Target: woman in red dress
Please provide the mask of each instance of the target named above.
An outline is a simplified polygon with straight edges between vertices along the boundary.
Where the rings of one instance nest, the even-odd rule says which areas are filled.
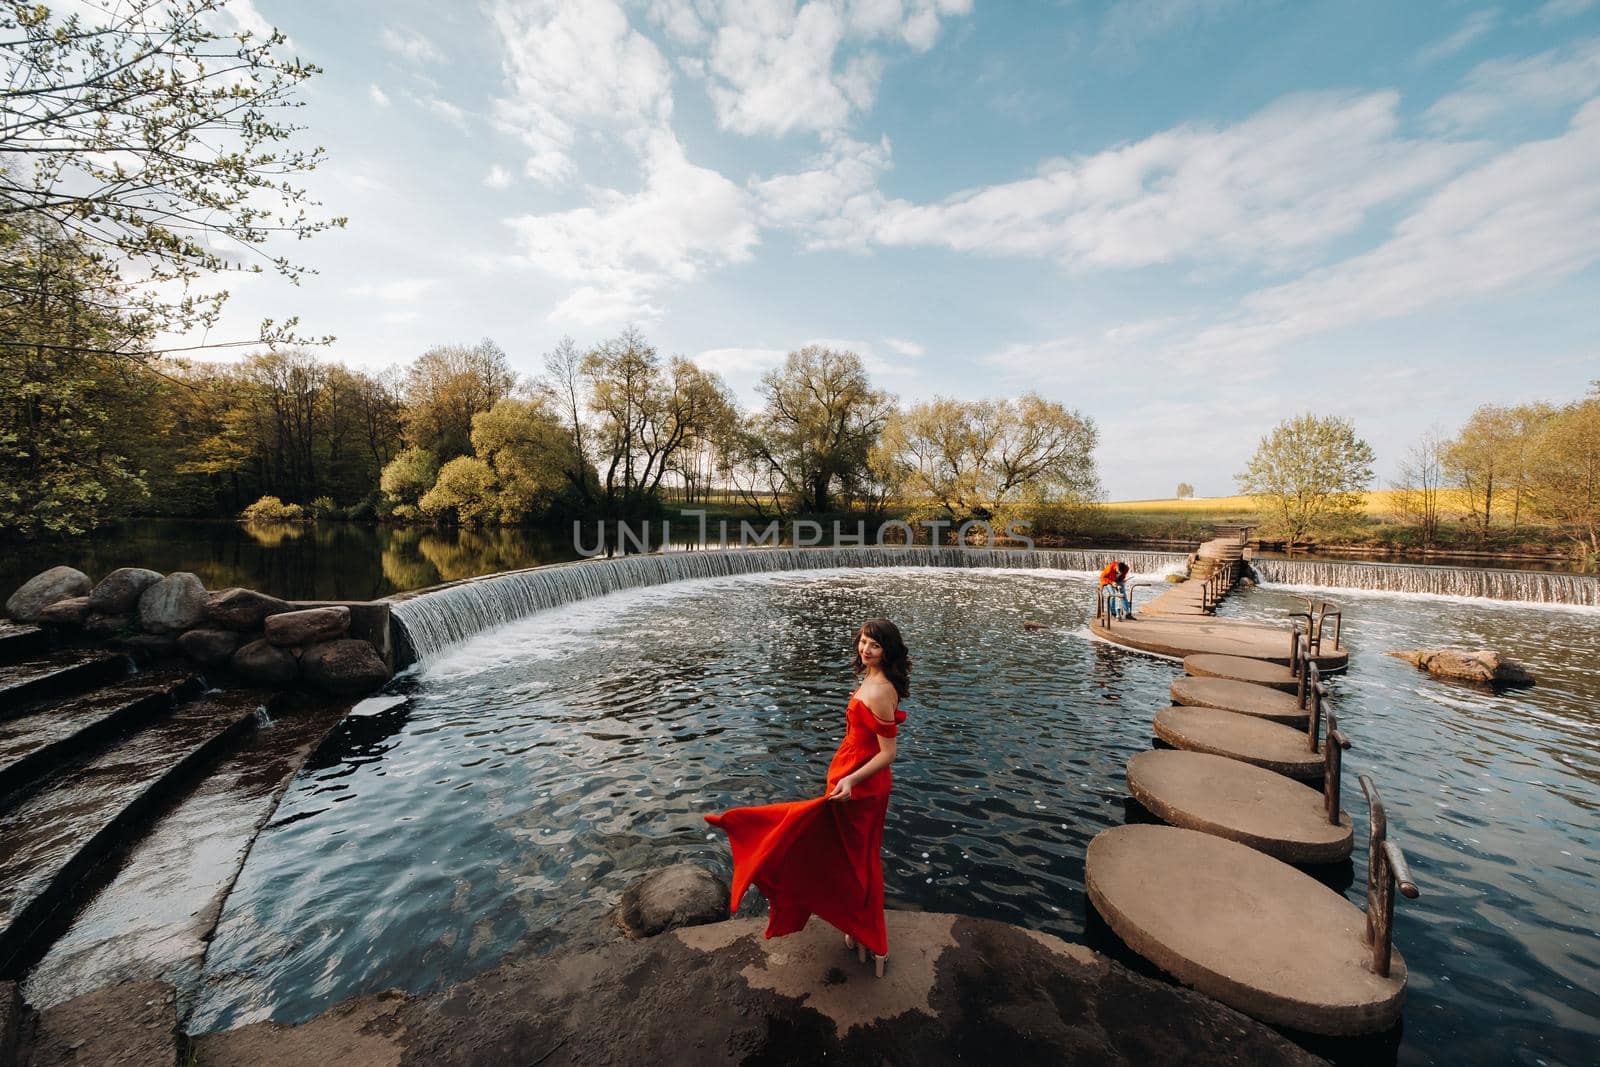
[[[897,705],[909,692],[910,660],[898,629],[888,619],[869,619],[858,630],[852,669],[864,679],[846,708],[847,732],[830,764],[823,796],[808,800],[737,809],[704,818],[728,834],[735,863],[730,910],[736,911],[748,886],[754,882],[770,903],[767,938],[798,932],[814,914],[844,932],[846,947],[856,948],[862,961],[870,948],[875,957],[877,975],[881,978],[888,955],[880,852],[897,744],[897,727],[906,717]]]

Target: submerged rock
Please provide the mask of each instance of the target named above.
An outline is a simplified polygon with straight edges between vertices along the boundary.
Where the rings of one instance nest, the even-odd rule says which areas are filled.
[[[92,612],[105,615],[123,615],[132,612],[137,606],[143,593],[163,577],[161,573],[144,568],[124,567],[113,571],[97,584],[89,595],[89,607]]]
[[[306,680],[322,689],[335,693],[352,695],[368,693],[381,687],[390,677],[389,669],[372,645],[365,641],[356,639],[344,639],[318,644],[305,651],[300,657],[300,666]]]
[[[1535,678],[1523,665],[1492,650],[1439,649],[1433,650],[1391,651],[1389,655],[1406,660],[1418,668],[1439,677],[1484,684],[1503,686],[1534,686]]]
[[[90,598],[81,596],[57,601],[42,609],[38,614],[37,621],[48,625],[81,627],[90,612]]]
[[[207,618],[218,626],[237,631],[250,631],[259,628],[266,618],[294,610],[288,602],[250,589],[235,587],[209,593],[206,598],[205,609]]]
[[[244,679],[255,684],[280,687],[293,683],[299,677],[299,662],[289,650],[278,647],[265,640],[255,640],[243,646],[233,653],[230,661],[233,668]]]
[[[188,629],[200,623],[204,617],[206,591],[199,577],[189,572],[175,572],[150,585],[141,595],[138,602],[138,616],[141,627],[149,633],[171,633]]]
[[[266,639],[278,646],[300,645],[342,637],[349,631],[351,616],[350,608],[342,606],[331,606],[298,610],[272,616],[265,621]]]
[[[650,937],[675,928],[701,925],[728,919],[729,884],[699,865],[679,863],[652,873],[634,882],[625,890],[615,914],[617,924],[632,938]]]
[[[211,664],[228,660],[237,649],[242,637],[234,631],[202,628],[187,631],[177,638],[177,646],[188,657],[202,664]]]
[[[23,584],[6,600],[5,611],[15,620],[28,623],[39,622],[39,613],[48,606],[65,599],[88,596],[93,585],[83,572],[67,566],[57,566],[42,572]]]

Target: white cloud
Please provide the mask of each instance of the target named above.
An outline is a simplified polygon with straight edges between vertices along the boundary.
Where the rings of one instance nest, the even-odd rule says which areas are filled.
[[[1597,0],[1548,0],[1536,13],[1535,17],[1542,23],[1549,24],[1582,14],[1592,8]]]
[[[1206,22],[1219,18],[1240,5],[1240,0],[1119,0],[1105,12],[1100,25],[1097,52],[1131,59],[1140,46],[1149,40],[1175,32],[1190,30]]]
[[[783,349],[735,347],[705,350],[692,357],[693,361],[704,370],[732,378],[758,375],[779,364],[786,358],[787,351]]]
[[[404,27],[386,26],[380,33],[379,42],[385,49],[413,63],[441,62],[445,57],[428,38],[417,32]]]
[[[413,278],[380,283],[367,283],[353,287],[349,291],[349,295],[396,303],[414,302],[436,285],[435,279]]]
[[[840,180],[832,209],[808,216],[805,205],[824,202],[822,177],[775,190],[773,181],[757,185],[765,217],[796,227],[819,246],[941,246],[964,252],[1053,258],[1073,268],[1127,268],[1189,260],[1281,264],[1306,256],[1362,225],[1372,209],[1433,186],[1478,153],[1478,146],[1414,141],[1397,136],[1397,93],[1382,92],[1363,95],[1313,94],[1292,96],[1233,126],[1185,125],[1086,157],[1046,161],[1032,178],[969,190],[928,205],[886,199],[865,188],[859,165],[854,184]]]
[[[808,162],[807,169],[751,182],[764,226],[800,231],[811,248],[846,246],[859,243],[884,202],[877,185],[880,174],[890,166],[890,146],[886,138],[875,145],[838,138],[822,153]]]
[[[380,317],[381,321],[387,324],[396,325],[409,323],[417,320],[420,316],[420,312],[413,311],[394,311],[383,313]]]
[[[495,103],[495,115],[502,127],[520,138],[531,152],[523,170],[528,177],[550,185],[576,174],[570,154],[580,130],[627,134],[664,129],[672,111],[670,68],[653,42],[631,29],[625,12],[611,0],[543,0],[531,4],[496,0],[489,15],[501,39],[508,94]]]
[[[493,189],[502,190],[510,187],[513,181],[513,176],[507,169],[495,163],[490,169],[483,180],[483,184]]]
[[[390,98],[376,83],[369,86],[368,94],[371,101],[376,105],[380,107],[388,107],[390,104]]]
[[[1471,13],[1458,29],[1444,38],[1422,49],[1415,58],[1418,66],[1426,66],[1461,52],[1490,32],[1498,20],[1499,14],[1497,10],[1487,9]]]
[[[273,25],[256,9],[253,0],[234,0],[229,5],[221,9],[219,13],[231,20],[238,31],[247,32],[264,42],[270,39],[274,31]],[[292,46],[293,42],[286,37],[285,46]]]
[[[1588,37],[1527,58],[1512,60],[1492,60],[1479,65],[1465,78],[1461,89],[1440,99],[1426,112],[1426,120],[1436,127],[1471,127],[1509,114],[1521,114],[1535,108],[1559,107],[1574,104],[1600,93],[1600,37]]]
[[[429,96],[425,97],[413,96],[416,101],[428,110],[459,128],[465,129],[467,124],[467,113],[459,107],[438,97]]]
[[[865,45],[895,39],[920,53],[935,44],[942,17],[966,14],[971,0],[869,0],[848,5],[835,0],[811,0],[800,5],[724,0],[704,63],[708,91],[722,128],[745,134],[786,134],[796,129],[826,133],[844,130],[855,113],[870,110],[886,61],[881,53]]]
[[[916,358],[926,354],[926,347],[920,343],[912,340],[890,337],[884,339],[884,343],[892,350],[901,355]]]
[[[1202,332],[1187,349],[1198,356],[1246,357],[1272,351],[1302,337],[1342,327],[1389,319],[1575,273],[1600,258],[1600,167],[1600,101],[1587,103],[1561,137],[1521,144],[1447,184],[1398,225],[1392,237],[1376,249],[1248,297],[1242,318]]]
[[[670,133],[650,134],[644,147],[644,187],[634,194],[608,189],[589,189],[590,206],[546,215],[527,215],[507,220],[521,245],[523,261],[543,272],[580,285],[556,310],[551,317],[581,325],[655,317],[661,312],[653,297],[664,288],[693,280],[705,271],[748,259],[760,236],[747,193],[715,171],[689,163],[680,144]]]

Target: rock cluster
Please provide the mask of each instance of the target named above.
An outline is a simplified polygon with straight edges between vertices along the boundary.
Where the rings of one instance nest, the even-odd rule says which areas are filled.
[[[1522,665],[1492,650],[1483,649],[1474,651],[1455,649],[1392,651],[1389,655],[1406,660],[1418,668],[1439,677],[1495,686],[1531,686],[1535,684],[1534,676]]]
[[[153,658],[181,655],[204,667],[225,671],[248,685],[285,688],[301,684],[343,696],[372,692],[388,681],[391,672],[381,653],[368,641],[350,637],[351,609],[343,605],[303,607],[250,589],[234,588],[208,592],[198,576],[184,571],[166,575],[140,568],[119,568],[96,584],[80,571],[64,566],[49,569],[25,583],[5,602],[6,612],[16,621],[77,630],[91,637],[110,640],[127,650]]]

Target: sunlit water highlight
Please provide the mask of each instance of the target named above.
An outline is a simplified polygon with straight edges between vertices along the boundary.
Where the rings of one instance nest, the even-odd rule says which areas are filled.
[[[357,992],[444,985],[492,966],[518,944],[538,950],[589,939],[628,881],[679,859],[730,870],[725,842],[704,827],[701,812],[814,794],[840,734],[851,682],[846,650],[856,620],[881,613],[900,622],[917,661],[884,845],[889,905],[987,916],[1081,940],[1087,934],[1081,863],[1091,836],[1126,819],[1124,763],[1150,744],[1150,718],[1166,701],[1175,665],[1087,639],[1094,581],[1086,574],[900,568],[714,579],[628,591],[529,617],[446,652],[401,686],[406,703],[347,722],[296,782],[245,867],[208,957],[208,984],[191,1029],[219,1029],[264,1017],[297,1021]],[[1595,810],[1600,806],[1600,612],[1512,608],[1500,604],[1342,596],[1353,669],[1338,684],[1340,717],[1356,744],[1347,757],[1347,807],[1365,823],[1354,773],[1375,773],[1425,896],[1399,905],[1396,935],[1413,973],[1399,1057],[1404,1062],[1584,1062],[1600,1033]],[[1451,643],[1496,647],[1530,665],[1538,688],[1504,695],[1433,681],[1383,650]],[[1287,594],[1260,590],[1230,599],[1227,614],[1274,618],[1297,601]],[[1365,865],[1326,875],[1359,903]]]

